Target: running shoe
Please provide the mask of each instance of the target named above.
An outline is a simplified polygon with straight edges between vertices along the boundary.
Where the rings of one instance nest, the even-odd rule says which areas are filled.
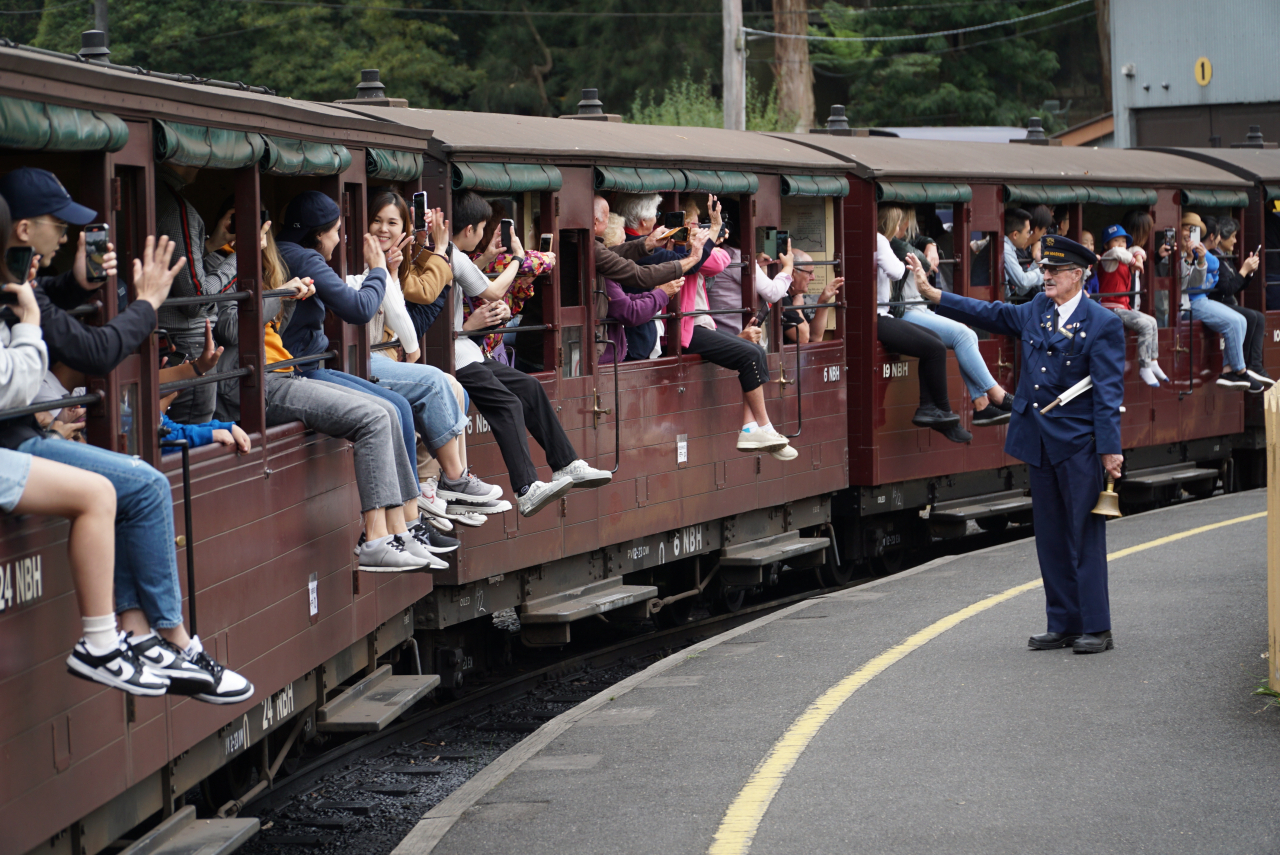
[[[424,514],[427,521],[432,528],[443,533],[447,533],[454,530],[453,522],[449,518],[432,516]],[[483,517],[480,521],[483,522]]]
[[[472,512],[450,515],[450,519],[460,524],[472,527],[478,527],[484,524],[487,520],[486,516]],[[510,502],[504,500],[497,504],[504,506],[503,510],[511,510]]]
[[[1216,380],[1216,384],[1224,387],[1245,390],[1249,390],[1253,381],[1243,372],[1227,372],[1223,371]]]
[[[430,552],[436,554],[442,554],[454,551],[461,545],[459,540],[442,534],[428,524],[427,520],[421,517],[409,527],[409,532]]]
[[[419,510],[437,518],[445,519],[447,511],[447,502],[438,495],[438,479],[434,476],[422,480],[422,492],[418,499]]]
[[[973,437],[972,433],[963,428],[957,424],[953,424],[948,426],[933,428],[949,440],[956,443],[967,443],[971,441]]]
[[[1011,419],[1011,413],[1003,410],[997,407],[993,404],[990,404],[982,410],[974,412],[972,423],[975,426],[994,426],[1008,423]]]
[[[526,517],[534,515],[551,503],[568,493],[573,488],[573,482],[569,477],[554,480],[550,483],[538,481],[533,482],[517,500],[520,514]]]
[[[959,425],[960,420],[959,416],[952,412],[943,411],[934,404],[919,406],[912,418],[912,424],[921,427],[940,429],[951,426]]]
[[[1264,370],[1256,371],[1248,368],[1245,373],[1251,379],[1260,383],[1267,388],[1275,385],[1276,381],[1268,376]]]
[[[743,430],[739,433],[736,444],[737,451],[750,453],[757,452],[771,453],[780,450],[788,444],[786,439],[772,431],[767,431],[758,427],[751,430]]]
[[[116,648],[101,657],[89,652],[86,640],[82,638],[76,644],[66,662],[68,672],[74,676],[124,691],[130,694],[142,696],[160,696],[168,691],[170,684],[168,679],[151,671],[122,638]]]
[[[358,558],[358,570],[369,572],[403,572],[421,569],[431,562],[426,559],[421,559],[407,550],[404,541],[393,534],[368,542],[363,535],[354,552]]]
[[[394,536],[403,543],[405,552],[423,562],[423,569],[430,570],[446,569],[449,565],[432,553],[428,548],[429,541],[426,537],[418,538],[411,530]]]
[[[612,473],[591,467],[585,461],[578,459],[562,469],[555,471],[552,475],[553,481],[568,477],[572,482],[573,488],[596,488],[609,484],[612,480]]]
[[[168,679],[171,683],[171,692],[175,694],[192,694],[214,688],[213,680],[209,673],[201,669],[187,660],[181,649],[166,640],[156,632],[140,639],[134,639],[130,632],[124,641],[152,672]]]
[[[772,457],[781,461],[787,462],[795,459],[799,456],[799,452],[788,443],[787,445],[777,451],[769,452]]]
[[[193,636],[190,644],[183,654],[184,658],[209,675],[213,683],[212,688],[192,695],[198,700],[214,704],[233,704],[248,700],[254,695],[254,687],[247,679],[216,661],[205,652],[198,636]]]
[[[477,505],[485,505],[502,499],[502,488],[487,484],[471,474],[469,470],[465,470],[457,481],[445,477],[441,478],[436,494],[451,506],[472,504]]]

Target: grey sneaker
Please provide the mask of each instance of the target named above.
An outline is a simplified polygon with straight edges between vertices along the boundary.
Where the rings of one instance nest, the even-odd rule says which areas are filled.
[[[417,570],[427,565],[428,559],[421,559],[407,551],[404,541],[393,534],[379,539],[360,543],[354,551],[358,558],[359,570],[369,572],[401,572]]]
[[[430,552],[436,554],[442,554],[454,551],[459,548],[460,543],[458,539],[442,534],[430,525],[424,515],[419,520],[409,527],[410,534]]]
[[[454,480],[442,477],[436,491],[437,496],[445,500],[449,505],[470,504],[484,505],[499,500],[502,496],[502,488],[484,483],[466,470],[460,479]]]
[[[591,467],[585,461],[578,459],[562,469],[553,472],[553,481],[562,478],[570,478],[573,488],[596,488],[609,484],[613,478],[611,473]]]
[[[517,499],[520,514],[526,517],[536,514],[546,506],[569,492],[574,486],[572,479],[568,477],[555,479],[550,483],[536,481],[528,487],[524,494]]]
[[[446,569],[449,565],[432,553],[428,548],[429,542],[425,536],[421,538],[415,536],[411,531],[400,534],[394,536],[403,543],[405,552],[422,561],[426,570]]]

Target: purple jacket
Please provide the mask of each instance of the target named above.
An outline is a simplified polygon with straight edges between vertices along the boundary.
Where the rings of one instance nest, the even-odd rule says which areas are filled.
[[[605,334],[614,346],[606,346],[598,361],[602,364],[612,363],[616,358],[620,361],[627,359],[627,341],[624,328],[638,326],[652,321],[653,317],[664,312],[669,300],[668,294],[659,287],[640,293],[629,293],[624,291],[619,284],[609,279],[604,279],[608,302],[607,317],[621,323],[605,323]],[[638,359],[647,358],[648,354],[639,354]]]

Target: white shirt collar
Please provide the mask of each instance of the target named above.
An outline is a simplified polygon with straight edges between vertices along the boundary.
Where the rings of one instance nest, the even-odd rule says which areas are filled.
[[[1072,315],[1084,296],[1084,289],[1082,289],[1072,298],[1065,303],[1057,306],[1058,316],[1058,325],[1060,329]]]

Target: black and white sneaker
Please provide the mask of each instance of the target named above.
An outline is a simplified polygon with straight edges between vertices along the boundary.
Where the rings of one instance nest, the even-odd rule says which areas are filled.
[[[1249,393],[1258,394],[1265,392],[1269,387],[1265,385],[1261,382],[1249,376],[1249,387],[1247,390]]]
[[[130,632],[124,641],[151,671],[170,680],[170,693],[190,695],[213,688],[214,683],[211,675],[187,660],[180,649],[154,632],[142,639],[134,639]]]
[[[204,650],[198,636],[194,636],[189,647],[182,655],[186,660],[207,673],[212,680],[212,688],[192,695],[196,699],[214,704],[236,704],[250,699],[254,693],[254,687],[247,679],[212,659]]]
[[[122,639],[116,648],[104,656],[97,656],[89,651],[86,640],[82,638],[76,645],[66,662],[68,672],[74,676],[124,691],[130,694],[142,696],[160,696],[168,691],[170,684],[168,679],[150,671],[133,650]]]
[[[1246,376],[1244,372],[1227,372],[1223,371],[1216,380],[1216,384],[1224,387],[1245,390],[1249,390],[1252,382],[1250,378]]]
[[[429,519],[421,516],[418,521],[409,527],[410,533],[432,553],[443,554],[455,551],[460,545],[460,540],[443,534],[429,524]]]
[[[1003,410],[997,407],[993,404],[990,404],[982,410],[974,412],[972,422],[973,426],[994,426],[1008,423],[1011,419],[1011,413]]]
[[[1276,381],[1267,375],[1264,370],[1256,371],[1248,368],[1245,373],[1249,378],[1259,383],[1268,388],[1275,385]]]

